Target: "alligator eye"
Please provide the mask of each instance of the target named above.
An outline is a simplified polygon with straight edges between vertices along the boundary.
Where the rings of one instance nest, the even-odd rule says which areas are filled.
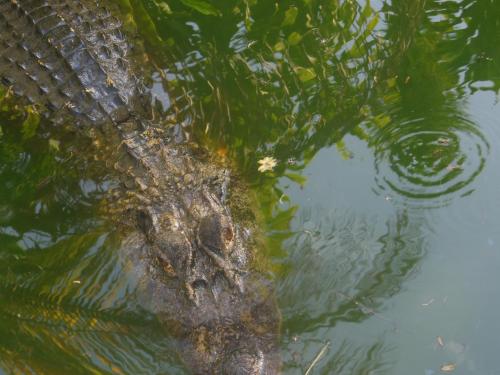
[[[146,212],[142,210],[141,210],[137,212],[137,221],[140,228],[145,234],[147,234],[152,230],[153,226],[153,221],[150,215]]]
[[[198,237],[201,244],[213,250],[221,250],[223,246],[221,242],[221,224],[219,219],[216,215],[212,215],[203,218],[200,222],[198,230]]]

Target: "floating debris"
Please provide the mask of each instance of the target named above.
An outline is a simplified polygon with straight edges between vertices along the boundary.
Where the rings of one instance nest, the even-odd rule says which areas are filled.
[[[79,280],[75,280],[74,279],[73,284],[81,284],[81,281]]]
[[[450,144],[450,140],[448,138],[444,137],[440,137],[437,141],[438,144],[444,146],[448,146]]]
[[[438,346],[442,348],[443,346],[444,348],[445,343],[444,345],[444,341],[443,337],[439,336],[437,336],[436,339]]]
[[[275,166],[277,165],[277,160],[272,157],[265,157],[257,162],[261,165],[259,166],[258,169],[259,172],[263,173],[267,171],[272,171]]]
[[[460,170],[463,168],[459,165],[455,164],[449,164],[446,168],[447,171],[451,172],[456,170]]]
[[[453,372],[456,368],[456,365],[453,363],[446,363],[448,364],[444,364],[440,367],[440,371],[444,373],[449,373]]]
[[[426,307],[430,305],[434,302],[434,298],[431,299],[427,302],[421,304],[421,306]]]
[[[305,372],[304,375],[309,375],[314,366],[317,364],[324,355],[326,352],[330,344],[330,343],[328,340],[325,344],[313,360]]]

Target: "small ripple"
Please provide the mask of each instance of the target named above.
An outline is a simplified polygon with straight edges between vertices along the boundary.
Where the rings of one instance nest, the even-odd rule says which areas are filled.
[[[471,184],[484,168],[489,151],[489,145],[486,139],[474,125],[465,118],[454,115],[444,118],[432,119],[422,118],[410,121],[396,123],[384,130],[377,140],[377,151],[375,155],[376,181],[375,193],[395,199],[406,205],[426,208],[447,206],[456,196],[465,196],[475,191]],[[444,124],[440,121],[446,120]]]
[[[403,210],[387,218],[355,216],[349,211],[337,210],[328,212],[320,208],[316,210],[301,210],[295,218],[302,228],[307,222],[307,229],[299,231],[288,240],[287,247],[291,267],[289,273],[279,282],[278,293],[283,314],[287,319],[284,325],[300,327],[301,335],[306,332],[316,332],[321,328],[335,326],[339,321],[360,322],[370,316],[383,305],[385,300],[396,294],[402,289],[404,281],[417,271],[418,267],[428,248],[425,238],[427,228],[422,218],[414,214],[410,216]],[[400,324],[392,320],[388,325],[391,329]]]

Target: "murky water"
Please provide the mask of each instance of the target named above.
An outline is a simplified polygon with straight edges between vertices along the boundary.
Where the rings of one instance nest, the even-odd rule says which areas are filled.
[[[152,77],[153,90],[168,121],[185,127],[197,139],[236,160],[240,172],[259,194],[268,242],[267,252],[283,317],[282,340],[283,374],[356,374],[438,374],[444,369],[456,374],[498,374],[500,270],[500,140],[498,92],[500,85],[500,3],[493,0],[434,1],[412,0],[362,2],[301,0],[276,3],[262,0],[221,2],[202,0],[192,1],[118,1],[133,18],[159,70]],[[15,122],[3,120],[0,145],[0,373],[184,373],[173,342],[150,315],[134,302],[133,285],[118,258],[119,235],[103,220],[99,209],[115,182],[103,169],[92,167],[70,148],[75,146],[55,130],[46,129],[28,137]],[[278,163],[272,171],[258,172],[259,159],[272,156]]]

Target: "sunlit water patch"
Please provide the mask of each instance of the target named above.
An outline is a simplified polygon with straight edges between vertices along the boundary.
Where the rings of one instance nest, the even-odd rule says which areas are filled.
[[[436,207],[448,205],[455,197],[468,195],[474,190],[473,181],[483,170],[489,151],[489,143],[477,127],[466,119],[456,115],[441,117],[431,115],[427,117],[394,123],[389,125],[380,132],[375,156],[376,182],[375,192],[389,200],[394,199],[410,206],[421,207]],[[439,121],[445,122],[448,126],[440,126]]]

